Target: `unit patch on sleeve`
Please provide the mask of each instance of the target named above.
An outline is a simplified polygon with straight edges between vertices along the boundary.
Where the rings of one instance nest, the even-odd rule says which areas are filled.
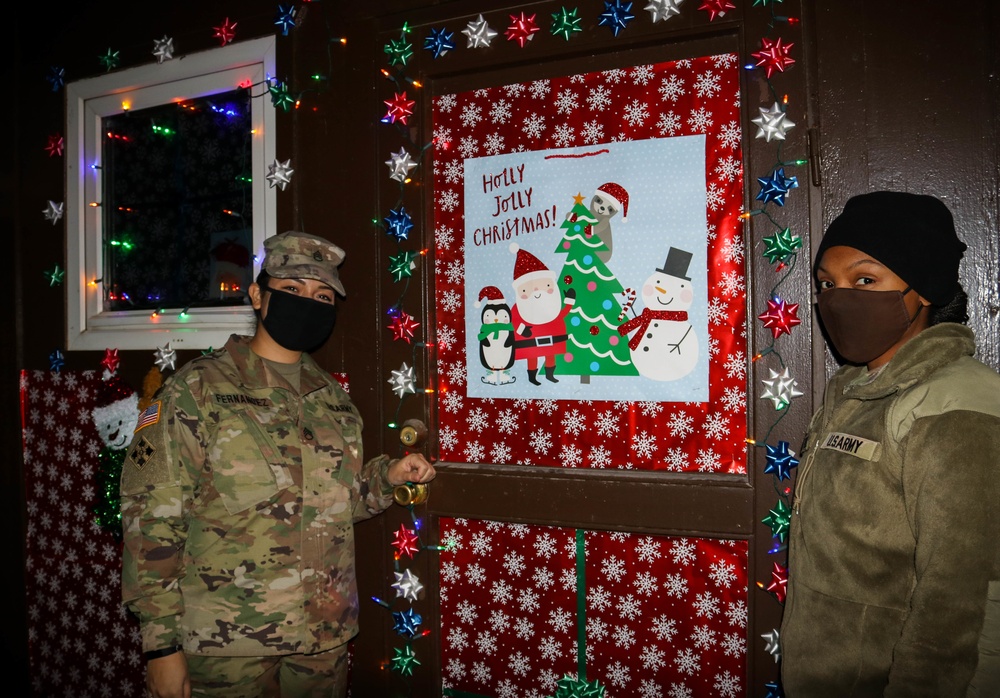
[[[152,457],[156,450],[149,440],[143,434],[135,444],[129,454],[129,458],[138,470],[142,469]]]
[[[154,425],[159,422],[161,411],[161,401],[155,401],[148,406],[139,416],[134,432],[136,433],[142,429],[148,426]]]
[[[856,456],[869,461],[878,461],[881,451],[881,446],[879,442],[844,433],[830,432],[824,436],[819,447],[823,449],[829,449]]]

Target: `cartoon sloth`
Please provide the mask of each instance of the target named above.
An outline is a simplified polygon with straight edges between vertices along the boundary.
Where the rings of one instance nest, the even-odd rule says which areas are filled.
[[[620,212],[622,213],[622,223],[627,222],[629,199],[628,192],[619,184],[609,181],[598,188],[591,200],[589,208],[597,223],[593,224],[592,231],[605,245],[608,249],[597,252],[596,255],[602,262],[606,263],[610,260],[613,250],[612,232],[610,219]]]
[[[514,363],[514,334],[511,322],[511,309],[496,286],[487,286],[481,291],[476,306],[482,306],[481,319],[481,328],[478,334],[480,363],[491,372],[480,379],[485,383],[500,385],[514,382],[516,378],[507,373]]]

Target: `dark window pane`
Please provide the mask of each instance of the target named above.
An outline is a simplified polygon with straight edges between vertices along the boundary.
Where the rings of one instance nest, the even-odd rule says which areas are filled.
[[[103,189],[102,195],[105,310],[153,310],[242,305],[253,273],[252,241],[251,134],[250,91],[239,89],[179,103],[163,105],[104,118],[102,155]]]

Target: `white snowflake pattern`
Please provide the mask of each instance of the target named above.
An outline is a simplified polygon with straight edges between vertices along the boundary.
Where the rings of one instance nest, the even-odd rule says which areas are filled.
[[[721,674],[717,674],[713,686],[722,698],[735,698],[739,693],[741,689],[739,679],[735,676],[731,675],[727,670]]]
[[[671,75],[662,79],[658,90],[661,96],[662,101],[668,101],[675,102],[686,93],[683,80],[675,75]]]
[[[721,293],[726,296],[731,298],[741,295],[744,291],[744,279],[742,275],[735,271],[724,271],[720,282],[721,288]]]
[[[644,669],[649,670],[657,671],[665,666],[665,653],[653,645],[646,645],[640,653],[640,660]]]
[[[743,411],[746,406],[746,393],[742,390],[734,386],[728,386],[724,391],[721,401],[724,408],[732,412]]]
[[[538,599],[539,597],[538,593],[531,589],[524,589],[517,593],[517,600],[520,610],[527,615],[531,615],[539,609],[540,605]]]
[[[709,591],[705,591],[696,595],[696,600],[692,605],[698,617],[703,616],[711,620],[716,614],[720,612],[719,603],[719,599],[713,595]]]
[[[610,606],[611,602],[611,596],[610,592],[604,589],[603,585],[595,585],[592,589],[588,589],[587,600],[590,607],[600,612],[607,610]]]
[[[456,683],[460,681],[465,677],[466,673],[465,665],[455,657],[452,657],[448,662],[446,669],[446,671],[450,679]]]
[[[737,263],[742,262],[744,255],[744,248],[741,233],[735,233],[731,238],[727,240],[722,250],[723,254],[727,261]]]
[[[552,440],[550,434],[541,429],[537,429],[532,432],[529,440],[529,444],[536,453],[543,454],[547,454],[552,445]]]
[[[447,636],[447,639],[451,648],[456,651],[459,652],[468,647],[468,634],[460,628],[456,627],[450,629]]]
[[[634,127],[643,125],[649,116],[648,105],[635,98],[631,103],[627,104],[624,109],[623,118],[630,126]]]
[[[673,136],[680,130],[681,126],[680,117],[671,110],[665,113],[660,113],[658,117],[657,125],[660,135],[668,135]]]
[[[585,144],[595,144],[601,142],[604,137],[603,126],[596,120],[589,122],[585,122],[580,134]]]
[[[631,594],[626,594],[624,597],[620,598],[617,607],[620,617],[630,620],[634,620],[641,615],[642,600],[636,598]]]
[[[470,136],[463,136],[460,142],[459,151],[463,158],[469,158],[474,156],[478,153],[479,147],[478,140]]]
[[[719,644],[726,656],[731,656],[738,657],[746,653],[746,639],[738,633],[725,633]]]
[[[582,462],[582,450],[574,445],[568,443],[563,445],[559,455],[559,458],[563,467],[571,468],[575,468],[580,466]]]
[[[641,684],[639,690],[639,698],[663,698],[662,687],[653,680],[651,679],[641,679]]]
[[[635,550],[639,560],[645,562],[653,562],[661,557],[660,549],[660,542],[649,536],[638,536]]]
[[[481,107],[475,104],[469,103],[463,107],[460,115],[460,119],[463,125],[467,128],[474,128],[482,119],[482,111]]]
[[[602,560],[602,573],[610,579],[617,582],[625,575],[626,569],[624,561],[618,559],[616,556],[612,555]]]
[[[690,676],[695,675],[700,669],[700,656],[695,654],[694,650],[687,648],[681,650],[675,658],[674,661],[679,671]]]
[[[445,211],[451,212],[458,208],[459,201],[458,197],[458,193],[450,189],[443,189],[438,195],[437,204],[438,202],[438,207]]]
[[[451,451],[458,443],[457,432],[453,429],[449,427],[442,427],[439,431],[439,442],[442,448],[447,451]]]
[[[737,601],[728,603],[725,614],[730,624],[742,628],[746,627],[748,615],[746,604],[742,599]]]
[[[632,439],[631,450],[635,452],[638,457],[648,459],[652,459],[656,452],[656,436],[648,433],[643,429]]]
[[[681,538],[673,541],[671,545],[669,553],[675,564],[687,566],[696,561],[696,548],[694,544],[686,538]]]
[[[466,418],[467,424],[470,430],[480,433],[490,425],[490,421],[485,411],[481,408],[477,407],[468,414]]]
[[[646,86],[655,76],[655,72],[652,65],[644,65],[640,66],[637,66],[631,69],[631,76],[634,85],[639,85]]]
[[[697,77],[693,85],[693,89],[698,96],[702,98],[711,98],[721,91],[721,87],[719,84],[720,76],[708,70]]]
[[[531,82],[528,89],[532,97],[538,99],[543,99],[550,93],[551,89],[548,79],[539,79]]]
[[[654,575],[648,572],[640,572],[633,581],[637,592],[646,596],[652,596],[658,590],[659,585]]]
[[[513,599],[512,587],[503,580],[497,580],[491,585],[490,592],[493,602],[498,604],[505,605]]]
[[[457,97],[455,94],[439,95],[434,101],[438,109],[445,113],[450,113],[457,104]]]
[[[590,616],[586,620],[586,629],[588,638],[595,641],[599,641],[606,637],[608,633],[607,625],[602,619]],[[574,646],[577,644],[574,640]]]
[[[455,614],[462,622],[470,625],[476,622],[476,619],[479,618],[479,614],[476,608],[476,604],[469,601],[460,601],[458,605],[455,609]]]
[[[605,446],[597,445],[592,447],[588,455],[588,459],[592,468],[607,468],[611,463],[611,454]]]
[[[444,397],[443,402],[446,412],[453,413],[458,413],[462,411],[464,400],[464,396],[458,392],[453,392],[449,391]]]
[[[589,91],[586,102],[590,110],[602,112],[612,103],[610,89],[602,85],[598,85]]]
[[[490,683],[491,679],[491,670],[489,666],[486,662],[474,662],[471,674],[476,681],[485,685]]]
[[[444,171],[444,176],[445,182],[453,184],[462,182],[464,175],[464,162],[457,160],[451,160],[445,164]]]
[[[532,580],[535,586],[540,589],[547,590],[554,586],[553,573],[547,569],[539,567],[535,569],[534,573],[532,575]]]
[[[447,349],[451,349],[456,340],[456,332],[451,328],[443,324],[436,334],[436,342],[438,346]]]
[[[525,136],[536,139],[540,137],[544,134],[545,126],[545,116],[540,116],[533,113],[524,119],[522,130]]]
[[[719,136],[720,144],[724,147],[735,148],[740,145],[742,137],[741,126],[737,121],[732,121],[721,126],[719,130]]]
[[[547,623],[552,626],[554,631],[558,634],[562,634],[572,627],[574,622],[574,616],[570,612],[560,608],[550,610]]]
[[[517,650],[508,660],[508,665],[514,675],[523,677],[527,675],[531,668],[530,662],[526,656],[521,652]]]
[[[720,456],[711,449],[699,449],[698,454],[695,461],[698,465],[699,472],[717,472],[721,466]]]
[[[452,260],[447,265],[444,274],[448,282],[455,284],[462,282],[464,278],[464,266],[462,262],[457,260]]]
[[[543,557],[547,560],[557,552],[557,545],[555,540],[550,534],[546,532],[537,537],[534,546],[537,557]]]
[[[458,310],[462,307],[461,299],[461,295],[457,292],[453,290],[448,290],[441,294],[439,298],[439,303],[442,309],[447,312],[454,312]]]
[[[693,433],[693,417],[688,415],[682,410],[671,415],[666,424],[672,439],[683,438]]]
[[[620,83],[627,78],[627,69],[618,68],[601,72],[606,82],[616,84]]]
[[[492,656],[496,651],[497,639],[493,634],[488,631],[482,631],[478,633],[475,643],[480,653],[487,656]]]
[[[586,427],[584,416],[578,410],[575,409],[565,414],[561,422],[565,433],[575,436],[583,432]]]
[[[435,230],[435,245],[440,249],[449,250],[451,245],[454,240],[454,233],[451,227],[445,226],[441,226]]]
[[[463,452],[468,462],[474,463],[483,462],[485,455],[485,450],[482,445],[480,445],[478,441],[472,441],[467,443]]]
[[[542,658],[551,661],[557,659],[562,653],[562,648],[558,641],[552,636],[546,636],[542,638],[539,647],[539,653]]]
[[[668,698],[693,698],[692,690],[687,687],[686,685],[673,683],[668,694]]]
[[[678,472],[682,472],[688,468],[688,458],[687,453],[682,447],[670,447],[664,459],[668,471]]]
[[[735,566],[727,563],[723,560],[719,560],[710,565],[710,572],[709,577],[717,586],[728,588],[736,581],[737,577],[735,570]]]
[[[707,315],[710,322],[714,325],[718,326],[723,324],[728,319],[726,303],[716,297],[710,300],[707,310]]]
[[[700,133],[706,133],[709,127],[713,125],[712,113],[702,107],[697,109],[692,109],[687,122],[693,131]]]
[[[741,381],[745,379],[747,369],[746,362],[746,358],[742,350],[738,350],[729,356],[725,363],[728,378],[737,378]]]
[[[536,408],[541,415],[546,416],[550,416],[556,412],[558,408],[556,401],[551,399],[545,399],[536,402]]]
[[[488,154],[493,155],[500,154],[504,149],[505,145],[503,136],[498,133],[488,134],[484,143],[484,148]]]
[[[562,147],[568,146],[573,142],[575,135],[575,129],[567,124],[556,125],[552,140],[555,146]]]
[[[625,665],[620,662],[616,661],[606,669],[606,677],[609,684],[616,687],[624,687],[631,681],[630,669]]]
[[[711,181],[706,192],[706,205],[710,210],[715,211],[719,209],[725,202],[725,195],[724,191],[720,189],[717,183]]]
[[[653,632],[659,640],[664,641],[671,642],[677,633],[676,621],[665,615],[660,615],[652,621],[651,628]]]
[[[603,436],[610,436],[618,432],[618,417],[613,411],[609,410],[598,414],[595,423],[598,435]]]
[[[577,93],[571,89],[565,89],[558,94],[554,102],[557,114],[564,114],[568,115],[573,113],[579,106]]]
[[[510,103],[503,99],[499,99],[494,101],[490,108],[490,117],[492,122],[495,123],[505,124],[511,119],[511,103]]]
[[[718,174],[721,179],[727,182],[734,182],[742,173],[742,164],[732,156],[727,156],[720,159],[714,171]]]
[[[707,415],[702,427],[702,430],[706,437],[718,440],[723,438],[729,434],[729,421],[725,414],[721,412],[714,412]]]
[[[704,650],[711,649],[715,644],[715,631],[710,629],[708,625],[695,626],[691,636],[691,644],[696,648]]]

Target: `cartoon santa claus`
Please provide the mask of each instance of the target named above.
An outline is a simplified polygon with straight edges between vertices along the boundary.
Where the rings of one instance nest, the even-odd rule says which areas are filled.
[[[565,299],[561,296],[555,275],[534,255],[520,248],[517,243],[512,243],[510,249],[516,256],[513,274],[513,286],[516,292],[515,304],[512,310],[512,323],[515,333],[514,340],[515,360],[524,359],[527,363],[528,380],[535,385],[542,385],[537,379],[539,359],[543,359],[545,378],[554,383],[558,382],[554,375],[556,357],[566,352],[567,333],[564,319],[570,312],[575,302],[575,290],[567,289]]]

